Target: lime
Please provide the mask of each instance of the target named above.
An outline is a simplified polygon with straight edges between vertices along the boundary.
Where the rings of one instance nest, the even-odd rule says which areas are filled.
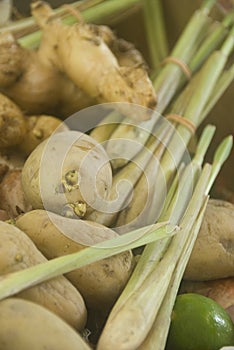
[[[219,350],[222,346],[234,345],[234,325],[228,313],[215,301],[207,297],[193,293],[184,294],[178,295],[172,312],[171,323],[167,341],[166,350]]]

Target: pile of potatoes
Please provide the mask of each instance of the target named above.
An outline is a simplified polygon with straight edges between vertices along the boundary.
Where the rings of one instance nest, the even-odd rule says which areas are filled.
[[[11,100],[0,94],[0,149],[1,153],[0,166],[0,242],[5,242],[0,244],[0,272],[1,276],[38,264],[47,260],[82,250],[89,246],[117,236],[116,232],[112,229],[86,219],[94,208],[99,209],[108,196],[112,183],[112,169],[105,150],[91,137],[80,132],[70,130],[58,119],[52,116],[35,116],[25,117],[20,109]],[[135,258],[132,251],[125,252],[89,265],[43,283],[36,285],[0,302],[0,348],[7,350],[45,349],[90,349],[91,343],[86,338],[87,328],[92,331],[91,337],[100,331],[105,319],[127,282],[135,265]],[[200,232],[185,272],[180,292],[189,292],[193,291],[209,296],[217,301],[234,317],[234,205],[223,201],[210,200]]]

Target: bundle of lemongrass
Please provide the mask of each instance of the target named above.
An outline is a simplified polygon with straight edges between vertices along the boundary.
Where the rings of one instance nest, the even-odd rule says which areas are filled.
[[[120,205],[119,212],[109,213],[93,211],[88,219],[113,227],[125,234],[79,252],[51,260],[45,263],[5,276],[0,282],[0,299],[6,298],[24,289],[91,263],[127,250],[145,246],[131,277],[125,288],[111,311],[97,346],[98,350],[164,349],[170,324],[170,316],[182,277],[201,224],[211,188],[220,169],[227,158],[232,147],[232,136],[225,138],[215,152],[212,165],[203,162],[216,128],[208,125],[204,130],[197,145],[195,153],[190,162],[184,161],[188,146],[193,134],[230,83],[234,77],[234,65],[227,66],[228,59],[234,47],[234,13],[228,13],[222,22],[215,25],[209,14],[216,1],[206,0],[201,7],[192,17],[173,50],[162,66],[157,65],[167,54],[163,26],[163,22],[154,20],[160,13],[157,6],[160,2],[147,0],[143,4],[148,37],[152,47],[152,60],[156,73],[152,75],[153,83],[158,99],[156,112],[149,121],[134,123],[125,117],[109,115],[91,132],[91,136],[104,143],[107,152],[113,160],[112,164],[115,171],[113,190],[110,194],[110,201],[115,197],[115,188],[122,179],[130,180],[134,189],[134,195],[127,208],[121,209],[132,194],[130,190],[124,190]],[[111,1],[100,1],[90,9],[85,9],[83,15],[88,20],[97,20],[99,16],[118,14],[141,1]],[[131,154],[124,158],[124,151],[122,142],[110,142],[114,139],[134,140],[140,132],[139,147],[131,149]],[[37,47],[40,36],[39,31],[18,39],[23,46]],[[163,201],[163,180],[169,189],[165,201]],[[144,172],[151,180],[152,188],[147,188]],[[155,22],[160,24],[160,39],[157,35],[159,30],[154,28]],[[33,20],[29,19],[27,24],[22,24],[22,29],[32,24]],[[158,115],[162,113],[168,116],[168,122]],[[155,163],[159,163],[163,174],[163,179]],[[157,50],[157,39],[160,43]],[[70,18],[70,24],[75,18]]]

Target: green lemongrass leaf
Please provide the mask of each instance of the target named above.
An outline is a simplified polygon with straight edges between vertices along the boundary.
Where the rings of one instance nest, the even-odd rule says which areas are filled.
[[[197,146],[195,155],[193,159],[193,161],[195,161],[201,165],[199,166],[201,166],[204,160],[206,153],[214,135],[216,128],[215,126],[211,125],[207,125],[203,130],[202,134],[200,138]]]
[[[168,48],[165,30],[164,20],[162,11],[162,7],[161,0],[144,0],[143,5],[144,25],[145,25],[147,41],[150,55],[150,62],[153,69],[158,69],[158,66],[167,55],[168,53]]]
[[[91,247],[89,247],[79,252],[56,258],[44,263],[39,264],[23,270],[5,275],[0,278],[0,300],[7,297],[15,294],[29,287],[71,271],[94,262],[149,243],[155,240],[164,239],[173,235],[180,229],[177,227],[173,227],[167,223],[159,223],[159,224],[139,229],[122,236],[119,236]]]
[[[212,93],[212,95],[209,100],[204,109],[201,115],[201,120],[204,120],[216,103],[220,98],[232,82],[234,79],[234,65],[232,65],[231,68],[228,69],[223,72],[218,81]]]
[[[186,209],[193,193],[195,187],[199,178],[203,161],[209,146],[211,142],[214,135],[215,130],[215,126],[207,125],[204,129],[198,143],[196,151],[194,156],[191,162],[186,166],[182,175],[180,179],[179,179],[177,191],[172,199],[171,203],[166,212],[166,214],[161,216],[160,219],[161,221],[168,220],[171,224],[175,223],[178,224]],[[181,197],[184,197],[182,202]]]
[[[218,48],[218,47],[224,40],[228,33],[228,28],[233,24],[234,20],[234,11],[230,12],[232,13],[228,13],[222,22],[218,22],[216,23],[216,27],[211,33],[204,41],[199,49],[194,56],[189,66],[192,71],[195,72],[202,64],[213,51]]]
[[[191,233],[187,242],[182,252],[177,265],[174,271],[167,291],[153,325],[149,333],[144,341],[138,349],[139,350],[160,350],[165,348],[166,341],[171,319],[171,314],[177,294],[183,275],[185,269],[199,231],[201,224],[203,220],[205,211],[208,201],[208,197],[206,197],[203,205],[193,226],[192,225]]]
[[[172,51],[171,55],[185,62],[189,63],[195,53],[199,47],[210,25],[211,20],[207,15],[206,5],[209,3],[208,8],[211,6],[211,2],[206,2],[205,2],[202,10],[197,10],[195,14],[191,18]],[[166,63],[162,68],[159,74],[153,82],[154,87],[158,97],[157,113],[163,113],[180,87],[181,87],[181,82],[184,82],[184,73],[178,65],[170,63]],[[135,125],[129,126],[126,130],[126,126],[119,125],[113,133],[110,139],[114,138],[118,135],[124,135],[124,138],[131,140],[135,135],[139,129],[139,126]],[[140,139],[141,144],[144,145],[150,135],[153,131],[157,122],[157,119],[154,115],[150,120],[140,123],[140,128],[147,130],[142,135]],[[116,142],[114,146],[108,146],[107,151],[109,155],[121,154],[121,149],[117,148],[120,147]],[[137,154],[138,150],[132,153],[132,158]],[[128,124],[128,120],[126,118],[124,121]]]
[[[145,338],[150,330],[168,288],[174,270],[180,257],[191,231],[193,225],[203,204],[207,185],[211,171],[211,166],[206,163],[191,200],[181,223],[182,228],[174,238],[162,258],[158,263],[150,272],[139,287],[132,292],[124,301],[119,304],[119,299],[110,314],[106,324],[99,340],[99,344],[98,349],[107,350],[107,345],[113,350],[117,350],[137,349]],[[140,257],[138,264],[142,261]]]
[[[149,274],[157,265],[165,253],[170,243],[171,238],[169,238],[157,243],[148,244],[140,258],[137,265],[124,290],[120,296],[111,314],[115,314],[131,295],[138,289]],[[181,177],[174,181],[173,187],[168,193],[166,201],[167,205],[164,207],[158,222],[168,220],[173,220],[173,222],[178,222],[182,215],[187,205],[192,193],[193,187],[196,182],[195,176],[199,175],[200,166],[197,167],[196,171],[191,172],[191,167],[186,166],[183,170]],[[204,131],[211,141],[211,134],[213,134],[213,128],[208,128],[208,136],[206,131]],[[199,142],[203,143],[203,136]],[[180,187],[177,186],[180,180]]]
[[[211,176],[209,182],[207,189],[207,192],[208,194],[222,166],[229,156],[231,152],[233,145],[233,137],[231,134],[224,139],[218,147],[215,153],[213,161],[212,170]]]

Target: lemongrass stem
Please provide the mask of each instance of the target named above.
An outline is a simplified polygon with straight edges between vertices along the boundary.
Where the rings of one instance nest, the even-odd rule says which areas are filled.
[[[234,136],[230,135],[223,140],[217,149],[214,156],[213,162],[212,171],[209,183],[207,187],[207,192],[208,194],[210,190],[213,185],[214,181],[216,178],[223,164],[227,159],[229,156],[233,146],[233,137]]]
[[[232,65],[231,68],[228,69],[224,71],[218,81],[206,106],[202,113],[201,118],[201,120],[205,120],[204,119],[209,113],[212,109],[216,103],[220,98],[229,86],[234,79],[234,65]]]
[[[197,220],[196,221],[191,233],[190,238],[184,249],[182,253],[168,290],[158,314],[151,329],[151,330],[146,339],[142,344],[139,350],[153,350],[151,349],[158,350],[164,348],[169,327],[170,323],[170,316],[176,296],[179,286],[181,280],[190,255],[198,233],[202,220],[208,199],[208,194],[221,167],[224,163],[228,157],[230,153],[232,145],[232,137],[229,136],[223,140],[216,150],[211,170],[211,175],[207,185],[206,191],[206,199],[202,209]],[[202,147],[203,143],[201,140],[200,146]],[[203,136],[205,141],[206,132]]]
[[[172,241],[163,257],[157,265],[157,268],[154,268],[144,281],[144,282],[125,302],[121,307],[116,310],[115,305],[109,317],[99,340],[98,346],[98,350],[106,350],[111,348],[113,350],[132,350],[138,348],[149,332],[156,316],[168,287],[173,272],[182,250],[192,227],[196,219],[204,200],[204,196],[211,170],[211,166],[207,163],[204,168],[181,224],[181,230]]]
[[[103,119],[98,125],[94,127],[94,129],[90,132],[90,136],[96,140],[99,143],[104,145],[105,143],[113,132],[118,124],[122,122],[123,117],[121,114],[114,111],[110,113],[105,117]]]
[[[196,53],[191,61],[190,65],[190,69],[194,72],[198,69],[213,51],[223,42],[225,37],[227,36],[229,27],[233,25],[234,19],[234,11],[231,11],[233,12],[227,14],[227,15],[222,22],[219,22],[214,30],[204,41],[199,49]]]
[[[138,349],[139,350],[160,350],[165,348],[166,341],[169,328],[170,324],[170,316],[172,311],[179,287],[184,271],[191,253],[192,249],[200,228],[204,215],[208,200],[208,198],[206,198],[199,214],[191,230],[191,233],[188,242],[182,252],[179,260],[174,272],[173,273],[171,281],[156,318],[152,327],[149,333],[146,338]]]
[[[211,6],[211,2],[205,2],[203,8],[195,12],[172,51],[171,55],[187,63],[189,62],[196,51],[199,47],[210,24],[210,20],[207,16],[207,9]],[[171,63],[167,63],[163,67],[159,74],[153,83],[158,97],[157,113],[162,113],[171,101],[184,79],[184,74],[179,66]],[[111,137],[112,138],[121,137],[121,135],[126,139],[130,139],[137,133],[138,125],[129,126],[127,131],[120,125],[114,132]],[[141,143],[144,145],[156,124],[157,120],[153,117],[148,121],[141,123],[140,127],[141,127],[147,131],[141,134]],[[113,146],[107,147],[107,152],[110,156],[121,153],[118,144]],[[137,149],[135,153],[133,156],[137,154]]]
[[[163,14],[161,0],[145,0],[143,4],[143,9],[144,21],[146,33],[147,40],[150,56],[150,61],[152,69],[158,69],[158,66],[167,55],[168,53],[168,48],[165,29]]]
[[[177,187],[170,191],[166,199],[167,204],[164,208],[159,220],[160,221],[169,220],[178,224],[191,197],[194,183],[195,184],[200,168],[209,145],[214,135],[215,127],[211,126],[207,126],[204,130],[200,138],[196,152],[191,164],[188,165],[183,171],[182,175],[178,178]],[[139,260],[137,265],[124,290],[120,296],[112,312],[113,313],[118,311],[122,305],[124,305],[126,301],[143,282],[151,270],[155,268],[170,244],[170,239],[159,242],[150,244],[146,246],[144,251]],[[178,187],[179,183],[180,187]]]
[[[156,139],[149,139],[146,145],[147,147],[142,149],[133,160],[133,162],[130,162],[114,176],[112,185],[111,190],[108,197],[107,208],[102,208],[102,211],[93,211],[87,218],[89,220],[97,222],[107,226],[111,226],[116,219],[120,211],[123,210],[132,194],[134,188],[137,182],[141,176],[151,159],[155,162],[156,155],[155,152],[157,152],[157,156],[160,157],[164,151],[164,147],[161,143],[164,138],[166,139],[168,132],[169,128],[165,128],[163,124],[162,127],[158,129],[157,135],[155,135]],[[123,143],[127,144],[127,148],[130,152],[133,147],[134,148],[138,146],[137,142],[130,142],[127,140],[122,140]]]

